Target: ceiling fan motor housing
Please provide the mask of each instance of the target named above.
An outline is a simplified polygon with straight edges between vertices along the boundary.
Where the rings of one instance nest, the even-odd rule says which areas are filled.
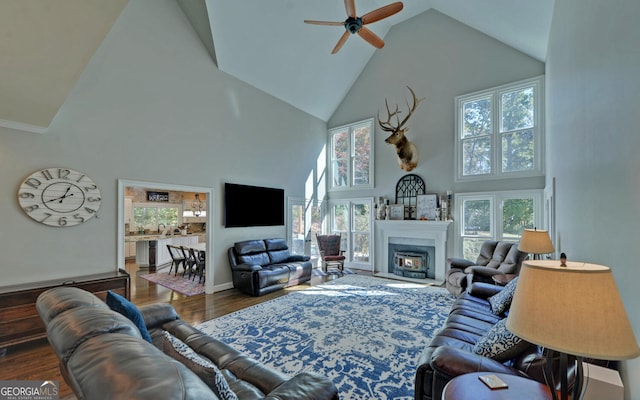
[[[362,23],[362,19],[359,17],[354,18],[350,17],[345,20],[345,21],[344,25],[346,30],[353,34],[357,33],[361,28],[363,24]]]

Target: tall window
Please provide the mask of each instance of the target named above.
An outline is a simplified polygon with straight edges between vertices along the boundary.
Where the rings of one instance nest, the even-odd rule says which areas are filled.
[[[456,148],[457,159],[456,166],[458,180],[463,180],[543,175],[543,169],[543,98],[543,76],[466,95],[456,97],[456,129],[457,133]]]
[[[341,249],[345,251],[347,265],[358,268],[365,269],[371,269],[372,231],[372,219],[373,203],[372,199],[352,199],[346,200],[332,201],[330,205],[330,231],[333,233],[342,233],[342,244]]]
[[[288,198],[288,203],[289,215],[287,219],[288,223],[289,241],[289,248],[292,254],[304,254],[314,256],[318,256],[319,252],[317,248],[315,238],[317,234],[322,232],[322,210],[321,203],[305,199]]]
[[[362,121],[329,130],[330,148],[330,170],[331,181],[330,184],[330,189],[341,189],[373,187],[373,147],[372,136],[374,132],[373,125],[373,119]]]
[[[522,234],[523,229],[528,228],[541,227],[543,220],[542,190],[526,190],[524,191],[512,191],[462,194],[456,195],[458,229],[457,244],[458,254],[462,254],[465,259],[475,260],[479,254],[482,243],[487,240],[500,240],[518,242]]]

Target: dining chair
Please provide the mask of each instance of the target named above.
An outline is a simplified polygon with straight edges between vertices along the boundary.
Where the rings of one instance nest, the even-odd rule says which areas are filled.
[[[182,253],[181,249],[177,246],[168,244],[167,247],[169,253],[172,260],[169,272],[170,275],[172,269],[175,267],[175,271],[174,276],[176,276],[180,265],[182,264],[185,269],[185,259],[184,255],[181,255]]]
[[[194,271],[195,266],[195,262],[191,257],[189,248],[184,246],[180,246],[181,252],[182,252],[185,259],[184,264],[184,270],[182,276],[183,276],[183,278],[188,271],[188,277],[189,279]]]
[[[190,258],[192,261],[195,268],[194,275],[199,277],[199,283],[203,281],[205,277],[204,278],[205,268],[205,251],[200,251],[189,247]],[[190,271],[189,277],[191,277],[191,273]]]

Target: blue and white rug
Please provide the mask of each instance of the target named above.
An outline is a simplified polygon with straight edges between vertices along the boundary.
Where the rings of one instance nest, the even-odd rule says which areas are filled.
[[[199,325],[199,329],[271,367],[291,376],[304,371],[318,373],[333,380],[342,399],[375,400],[414,399],[414,381],[417,359],[436,331],[443,325],[454,298],[446,289],[400,281],[357,275],[350,275],[226,315]]]

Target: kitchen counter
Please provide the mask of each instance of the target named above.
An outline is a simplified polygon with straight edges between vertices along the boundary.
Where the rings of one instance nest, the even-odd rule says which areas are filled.
[[[169,235],[170,234],[164,235],[155,234],[132,235],[125,235],[125,242],[136,242],[141,241],[158,240],[170,238],[187,237],[198,236],[206,233],[204,232],[200,233],[189,233],[186,235],[179,234]]]
[[[125,240],[136,242],[136,263],[142,268],[148,267],[152,272],[157,267],[170,263],[172,260],[166,245],[185,246],[199,243],[200,236],[196,234],[189,234],[187,235],[151,235],[129,236],[125,238]]]

